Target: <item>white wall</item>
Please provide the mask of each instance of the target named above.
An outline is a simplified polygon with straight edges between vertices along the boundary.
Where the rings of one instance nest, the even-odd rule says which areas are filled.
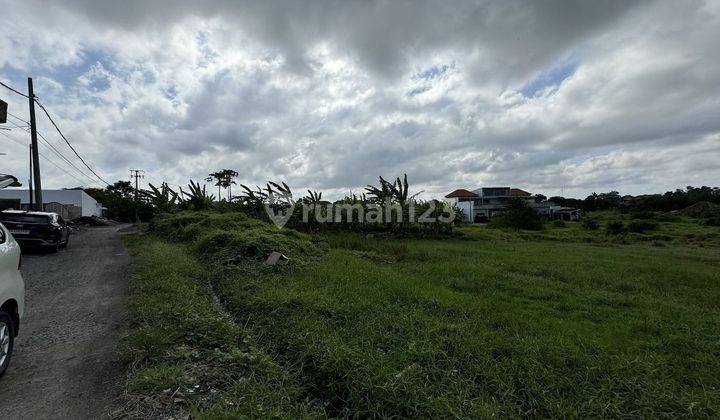
[[[472,222],[474,217],[473,212],[473,202],[471,201],[464,201],[460,202],[460,201],[455,204],[458,208],[459,208],[463,210],[464,221],[468,222]]]
[[[102,208],[101,204],[94,199],[83,191],[81,191],[82,195],[82,216],[102,216]]]
[[[43,190],[43,203],[56,202],[66,205],[67,204],[75,205],[82,208],[82,216],[102,216],[101,205],[86,193],[81,190]],[[22,204],[30,203],[28,190],[26,188],[20,189],[7,188],[0,191],[0,198],[11,199],[20,199]]]

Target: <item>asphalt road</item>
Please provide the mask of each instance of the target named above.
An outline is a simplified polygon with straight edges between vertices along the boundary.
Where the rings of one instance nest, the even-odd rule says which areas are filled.
[[[10,368],[0,382],[0,419],[84,419],[107,418],[112,412],[123,381],[122,367],[118,355],[119,338],[126,319],[125,300],[131,264],[130,257],[121,241],[119,227],[92,228],[72,234],[68,248],[56,254],[32,253],[24,255],[22,272],[26,286],[26,310]]]

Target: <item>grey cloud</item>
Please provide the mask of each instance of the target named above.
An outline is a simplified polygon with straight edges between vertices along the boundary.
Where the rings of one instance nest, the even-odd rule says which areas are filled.
[[[108,2],[74,0],[50,5],[33,0],[16,7],[0,36],[26,48],[0,49],[0,77],[6,80],[2,65],[42,76],[45,97],[78,148],[110,178],[126,178],[128,166],[147,168],[150,174],[179,184],[225,166],[239,170],[242,182],[261,183],[266,179],[287,180],[292,186],[337,191],[358,190],[381,175],[391,177],[407,172],[415,187],[436,193],[456,187],[475,187],[482,183],[512,184],[542,191],[563,185],[578,194],[610,187],[661,189],[700,179],[720,179],[720,169],[707,158],[718,153],[720,98],[720,62],[713,56],[720,47],[720,11],[715,3],[636,2],[490,1],[441,2],[431,1],[312,1],[272,2],[198,1]],[[577,62],[577,70],[554,90],[529,99],[517,92],[523,85],[569,57]],[[91,56],[87,50],[104,52],[103,67],[86,70],[77,83],[60,87],[55,75]],[[21,50],[31,47],[46,58],[30,60]],[[41,22],[35,34],[25,33],[22,27]],[[18,160],[9,168],[22,174],[24,161]]]

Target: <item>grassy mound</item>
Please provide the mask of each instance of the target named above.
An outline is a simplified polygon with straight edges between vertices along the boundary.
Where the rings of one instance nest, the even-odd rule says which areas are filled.
[[[124,341],[123,355],[129,369],[123,414],[130,418],[186,418],[189,413],[194,418],[323,418],[324,411],[307,398],[298,378],[278,364],[254,344],[247,330],[237,324],[215,304],[209,286],[210,274],[193,252],[182,244],[165,242],[151,236],[125,238],[136,263],[136,273],[132,280],[129,298],[130,330]]]
[[[273,252],[279,252],[290,258],[290,264],[301,265],[320,253],[320,247],[310,236],[291,229],[282,229],[236,212],[221,213],[213,212],[184,212],[180,213],[164,215],[156,220],[151,227],[153,232],[166,239],[193,244],[200,254],[220,263],[240,264],[262,262]]]
[[[694,204],[684,209],[680,210],[680,214],[690,217],[700,218],[703,217],[708,217],[716,215],[720,215],[720,205],[704,201]]]

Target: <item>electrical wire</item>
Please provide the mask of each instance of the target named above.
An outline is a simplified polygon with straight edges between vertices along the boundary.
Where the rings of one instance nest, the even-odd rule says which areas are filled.
[[[74,168],[77,172],[87,179],[92,183],[97,183],[94,179],[81,170],[58,150],[58,149],[47,140],[43,134],[36,130],[37,133],[41,141],[49,147],[55,154],[57,156]],[[29,132],[28,126],[22,127],[18,125],[13,122],[10,122],[14,127]]]
[[[73,178],[77,181],[82,185],[86,182],[81,180],[54,162],[41,152],[37,152],[48,162],[69,176]],[[8,138],[18,144],[26,148],[28,145],[8,135],[3,132],[0,132],[3,136]],[[97,181],[93,181],[94,184],[98,184]]]
[[[40,138],[45,144],[51,148],[54,153],[71,166],[79,173],[83,176],[89,180],[94,183],[96,182],[92,177],[88,175],[79,168],[71,161],[66,157],[39,132],[37,132]]]
[[[60,135],[66,143],[78,158],[92,173],[96,177],[101,181],[108,186],[110,186],[110,184],[97,174],[85,161],[79,154],[75,148],[73,147],[52,118],[46,108],[41,104],[37,98],[35,98],[35,101],[42,110]]]
[[[9,112],[7,112],[8,115],[24,123],[29,126],[29,121],[26,120],[13,114]]]
[[[105,184],[109,186],[111,185],[97,174],[86,162],[79,154],[75,148],[73,147],[52,118],[47,110],[37,98],[36,94],[33,98],[33,100],[42,110],[55,128],[66,143],[74,153],[80,160],[90,171],[96,177]],[[12,91],[13,92],[26,98],[29,98],[29,96],[11,87],[4,83],[0,82],[0,85]]]
[[[0,82],[0,85],[14,92],[15,93],[20,95],[26,98],[29,98],[28,95],[21,92],[9,86],[4,83]]]

